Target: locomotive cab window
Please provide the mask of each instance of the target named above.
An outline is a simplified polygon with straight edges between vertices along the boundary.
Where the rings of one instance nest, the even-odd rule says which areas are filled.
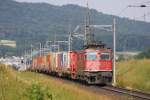
[[[97,60],[97,53],[95,52],[88,52],[86,55],[87,60]]]
[[[108,53],[101,53],[100,58],[100,60],[110,60],[110,54]]]

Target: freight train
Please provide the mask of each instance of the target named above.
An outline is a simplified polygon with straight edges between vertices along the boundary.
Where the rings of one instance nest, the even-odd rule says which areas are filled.
[[[30,70],[39,72],[43,72],[51,74],[54,74],[61,77],[65,77],[73,79],[80,80],[87,82],[89,84],[96,84],[111,83],[112,79],[112,50],[104,47],[100,47],[102,48],[89,48],[82,50],[71,51],[61,52],[49,52],[45,54],[37,54],[37,55],[32,57],[32,64],[30,68]]]
[[[59,51],[50,51],[46,53],[44,53],[36,54],[36,55],[32,57],[32,63],[30,69],[30,70],[40,72],[44,72],[50,74],[56,75],[61,77],[65,77],[77,80],[81,80],[86,82],[89,84],[107,84],[112,82],[113,71],[112,54],[112,50],[108,48],[101,42],[96,42],[94,38],[94,34],[91,32],[89,12],[89,8],[87,6],[88,15],[86,18],[85,29],[85,33],[84,37],[85,37],[84,41],[84,45],[82,50],[77,50]],[[73,33],[72,35],[69,36],[73,36]]]

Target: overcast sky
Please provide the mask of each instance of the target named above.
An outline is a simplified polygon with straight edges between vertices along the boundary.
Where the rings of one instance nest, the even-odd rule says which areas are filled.
[[[139,5],[144,4],[148,6],[150,6],[150,0],[88,0],[89,4],[90,8],[92,8],[96,9],[101,12],[108,14],[119,15],[119,16],[124,17],[128,17],[132,19],[144,20],[144,14],[146,15],[145,20],[150,22],[150,7],[143,8],[137,7],[129,7],[127,8],[128,5]],[[24,2],[44,2],[56,5],[73,4],[81,5],[82,6],[86,6],[86,2],[87,0],[17,0],[15,1]],[[123,12],[121,13],[119,12]],[[120,15],[118,14],[120,13]]]

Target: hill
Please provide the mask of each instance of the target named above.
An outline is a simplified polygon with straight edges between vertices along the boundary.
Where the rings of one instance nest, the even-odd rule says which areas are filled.
[[[25,48],[29,48],[30,44],[33,43],[33,44],[48,40],[53,40],[54,34],[59,35],[58,39],[66,39],[65,35],[68,35],[69,25],[71,25],[71,30],[73,30],[76,26],[77,25],[84,25],[85,12],[85,8],[75,5],[70,5],[56,6],[44,3],[20,3],[15,1],[9,0],[0,0],[1,1],[0,6],[0,39],[5,39],[16,40],[18,48],[15,51],[13,48],[14,53],[9,53],[12,51],[8,51],[6,47],[1,47],[1,52],[0,54],[13,54],[15,53],[19,55],[22,53]],[[145,47],[149,46],[150,32],[150,23],[148,23],[140,21],[131,20],[126,18],[118,18],[120,17],[110,15],[104,14],[93,9],[91,9],[91,18],[92,18],[91,22],[94,24],[112,24],[112,20],[114,16],[117,20],[117,40],[120,42],[117,42],[117,50],[129,50],[129,48],[132,50],[143,50],[146,48]],[[105,34],[108,32],[100,31],[96,30],[97,35],[97,39],[100,40],[104,41],[108,46],[112,48],[112,34]],[[76,44],[74,48],[77,48]]]

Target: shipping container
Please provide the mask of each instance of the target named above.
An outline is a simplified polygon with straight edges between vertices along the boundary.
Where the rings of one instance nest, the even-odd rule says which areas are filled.
[[[47,65],[47,71],[48,69],[50,73],[51,69],[51,54],[49,53],[46,57],[46,64],[47,62],[46,67]]]
[[[42,66],[42,71],[47,71],[47,66],[46,59],[46,55],[43,55],[42,58],[42,63],[41,68]]]
[[[80,75],[81,72],[82,74],[85,69],[85,53],[82,51],[78,51],[77,56],[77,70]]]
[[[63,58],[62,62],[63,68],[67,68],[68,66],[68,52],[63,52]]]
[[[32,59],[32,65],[31,70],[32,70],[36,69],[37,63],[37,58],[35,57],[33,58]]]
[[[63,52],[57,52],[56,55],[56,68],[58,69],[62,69],[63,65]]]
[[[37,57],[37,69],[40,70],[42,70],[40,68],[41,64],[41,60],[40,57],[41,56]]]
[[[56,53],[52,52],[54,53],[51,53],[50,60],[51,58],[51,70],[54,71],[56,70]]]
[[[70,65],[69,68],[71,72],[71,73],[75,73],[77,69],[77,56],[78,56],[77,52],[69,52],[70,60],[69,58],[70,62],[69,61]]]

